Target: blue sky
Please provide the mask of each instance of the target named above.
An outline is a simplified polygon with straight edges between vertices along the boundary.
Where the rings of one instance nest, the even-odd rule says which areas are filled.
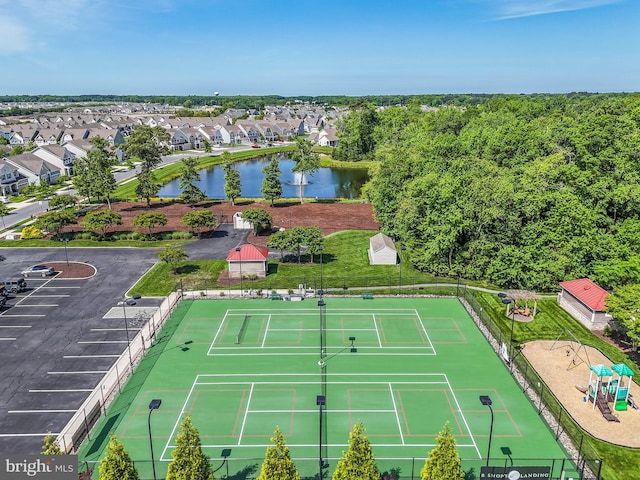
[[[207,0],[0,0],[0,95],[29,94],[210,95],[217,90],[222,95],[354,95],[442,93],[519,93],[588,91],[593,92],[640,91],[639,0],[325,0],[319,1]]]

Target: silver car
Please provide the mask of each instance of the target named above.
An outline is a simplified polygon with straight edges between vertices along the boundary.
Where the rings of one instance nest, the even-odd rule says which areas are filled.
[[[39,276],[44,277],[55,274],[55,270],[51,266],[43,265],[34,265],[22,271],[21,273],[24,277],[35,276]]]

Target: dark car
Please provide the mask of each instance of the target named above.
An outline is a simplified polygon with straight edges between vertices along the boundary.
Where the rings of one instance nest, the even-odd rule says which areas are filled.
[[[21,273],[25,278],[32,275],[45,277],[49,275],[54,275],[55,271],[52,266],[42,265],[34,265],[22,271]]]

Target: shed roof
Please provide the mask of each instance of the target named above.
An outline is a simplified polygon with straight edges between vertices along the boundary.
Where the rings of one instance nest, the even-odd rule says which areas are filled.
[[[610,293],[587,278],[583,278],[562,282],[559,285],[587,306],[593,310],[602,311],[605,309],[605,297]]]
[[[239,252],[235,248],[231,250],[226,258],[227,261],[263,261],[267,260],[269,251],[267,247],[257,246],[250,244],[241,244]]]
[[[396,251],[394,243],[392,239],[383,233],[379,233],[370,238],[370,243],[371,247],[374,252],[377,252],[387,248],[393,251]]]

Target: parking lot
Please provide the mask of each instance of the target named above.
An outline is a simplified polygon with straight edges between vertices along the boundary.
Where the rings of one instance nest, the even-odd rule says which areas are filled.
[[[85,279],[59,279],[56,275],[49,277],[28,277],[26,290],[9,296],[0,313],[0,453],[37,453],[42,446],[43,436],[50,432],[57,433],[68,421],[112,364],[127,348],[127,337],[133,338],[149,313],[154,311],[162,299],[156,298],[140,298],[134,306],[122,305],[123,296],[141,275],[156,262],[157,258],[152,250],[136,249],[69,249],[69,260],[86,262],[96,267],[95,275]],[[61,249],[2,249],[5,259],[0,267],[0,276],[5,277],[22,271],[35,258],[42,263],[61,261]]]

